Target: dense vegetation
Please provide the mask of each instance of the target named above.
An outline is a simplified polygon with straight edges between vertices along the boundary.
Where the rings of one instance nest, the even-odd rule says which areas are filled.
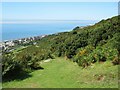
[[[65,57],[65,59],[68,59],[78,63],[78,65],[84,67],[84,68],[96,62],[102,62],[109,61],[115,65],[120,64],[120,60],[119,62],[120,56],[120,29],[118,20],[119,16],[115,16],[115,17],[105,20],[103,20],[99,22],[92,26],[88,26],[83,28],[77,27],[71,31],[70,32],[56,33],[58,34],[49,35],[36,42],[39,44],[30,46],[17,51],[13,51],[9,53],[3,53],[3,62],[2,66],[3,72],[2,74],[3,76],[8,75],[12,72],[24,71],[30,71],[36,69],[43,68],[40,66],[40,62],[41,60],[52,59],[58,57]]]

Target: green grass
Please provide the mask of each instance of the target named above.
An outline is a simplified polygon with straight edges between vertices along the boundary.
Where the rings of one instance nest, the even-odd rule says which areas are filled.
[[[118,88],[118,66],[113,66],[110,61],[108,61],[104,63],[97,63],[85,69],[83,69],[76,64],[71,61],[67,60],[64,60],[64,58],[58,58],[54,60],[52,60],[49,62],[42,63],[41,66],[45,68],[42,70],[37,70],[29,74],[32,76],[22,80],[17,80],[6,82],[3,83],[3,88]]]

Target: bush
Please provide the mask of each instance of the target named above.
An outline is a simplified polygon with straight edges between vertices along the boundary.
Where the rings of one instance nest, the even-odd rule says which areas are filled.
[[[73,61],[78,63],[79,66],[85,67],[91,65],[91,63],[100,62],[104,62],[109,60],[110,61],[115,65],[118,64],[120,64],[119,58],[119,54],[118,50],[110,47],[109,46],[107,47],[101,46],[103,47],[99,46],[98,46],[95,48],[91,46],[88,46],[84,48],[80,48],[77,53],[76,56],[73,57]]]
[[[87,46],[84,48],[82,48],[78,49],[78,51],[76,55],[76,56],[73,57],[73,61],[77,62],[79,66],[86,67],[88,66],[95,61],[92,55],[91,54],[94,49],[94,47],[90,45],[88,46]]]
[[[2,76],[10,75],[12,73],[16,73],[17,70],[18,74],[21,69],[21,66],[18,61],[17,61],[13,59],[11,54],[3,54],[2,57]]]

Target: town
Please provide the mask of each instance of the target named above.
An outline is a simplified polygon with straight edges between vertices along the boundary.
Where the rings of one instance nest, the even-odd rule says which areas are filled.
[[[15,40],[8,40],[1,42],[0,43],[0,53],[3,52],[9,52],[13,50],[15,49],[13,47],[21,45],[19,46],[33,45],[34,45],[38,42],[35,42],[41,39],[46,36],[48,35],[40,35],[42,36],[37,36],[25,38],[23,38]]]

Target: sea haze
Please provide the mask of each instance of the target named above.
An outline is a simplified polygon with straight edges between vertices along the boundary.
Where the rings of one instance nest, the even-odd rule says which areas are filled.
[[[7,40],[11,40],[23,38],[36,36],[45,35],[52,34],[60,32],[70,31],[71,30],[77,26],[86,26],[92,24],[94,24],[98,21],[86,20],[79,21],[75,20],[77,21],[73,20],[65,20],[67,21],[63,20],[65,21],[61,20],[63,21],[44,21],[29,23],[30,22],[22,23],[24,22],[18,23],[6,23],[2,24],[2,41]]]

